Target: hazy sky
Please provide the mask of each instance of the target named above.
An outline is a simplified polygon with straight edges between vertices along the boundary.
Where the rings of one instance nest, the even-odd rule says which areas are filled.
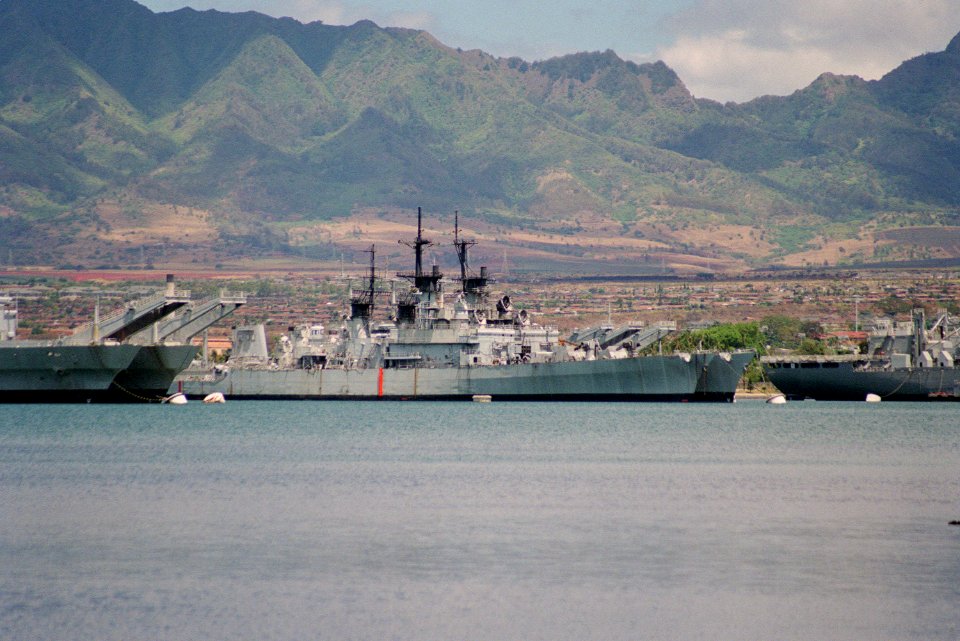
[[[451,47],[478,48],[500,57],[518,56],[530,62],[573,52],[613,49],[623,58],[638,62],[665,61],[697,97],[740,102],[764,94],[785,95],[810,83],[823,72],[858,75],[867,79],[877,79],[904,60],[931,51],[941,51],[960,30],[960,0],[595,0],[588,2],[569,0],[483,0],[138,0],[156,12],[186,7],[227,11],[255,10],[273,16],[289,16],[304,22],[318,20],[338,26],[369,18],[381,26],[397,26],[424,29]]]

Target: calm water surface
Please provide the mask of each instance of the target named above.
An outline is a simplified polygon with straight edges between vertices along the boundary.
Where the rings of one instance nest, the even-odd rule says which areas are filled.
[[[2,406],[0,414],[0,639],[35,640],[562,639],[960,639],[960,528],[947,523],[960,517],[960,404],[739,403],[732,405],[227,402],[224,406]]]

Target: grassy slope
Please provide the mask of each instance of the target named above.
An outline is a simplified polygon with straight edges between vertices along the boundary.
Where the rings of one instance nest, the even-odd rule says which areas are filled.
[[[5,191],[9,205],[26,213],[47,214],[60,210],[80,198],[96,193],[111,182],[121,181],[148,168],[171,148],[166,142],[152,134],[136,110],[94,72],[28,22],[21,22],[0,47],[0,125],[6,129],[0,149],[8,180]]]

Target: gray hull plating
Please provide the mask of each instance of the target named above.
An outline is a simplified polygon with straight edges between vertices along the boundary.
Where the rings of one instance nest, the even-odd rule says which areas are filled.
[[[0,400],[8,402],[31,402],[94,401],[105,400],[109,395],[109,389],[115,377],[132,363],[141,348],[133,345],[71,345],[31,344],[27,340],[3,344],[0,348]]]
[[[138,402],[159,400],[166,396],[175,377],[190,365],[199,348],[191,345],[149,345],[140,348],[130,365],[118,374],[113,381],[110,390],[113,400],[117,402]]]
[[[772,362],[764,364],[767,377],[787,398],[798,399],[809,398],[819,400],[852,400],[863,401],[867,394],[877,394],[884,400],[916,401],[921,400],[960,400],[960,369],[944,368],[858,369],[861,364],[856,361],[826,361],[814,364],[803,363],[804,367],[775,366]]]
[[[731,354],[699,353],[684,355],[652,356],[607,360],[517,364],[486,367],[385,369],[236,369],[219,373],[186,373],[181,378],[182,390],[190,396],[199,397],[216,391],[234,399],[382,399],[386,400],[469,399],[475,395],[490,395],[496,400],[732,401],[741,373],[754,355],[751,351]]]

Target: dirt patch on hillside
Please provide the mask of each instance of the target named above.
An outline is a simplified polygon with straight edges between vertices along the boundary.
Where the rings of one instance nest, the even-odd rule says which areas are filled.
[[[680,241],[699,248],[710,248],[722,250],[726,253],[740,254],[752,258],[761,258],[769,255],[775,250],[776,246],[766,240],[766,235],[764,231],[752,227],[740,225],[711,225],[699,228],[692,226],[672,233],[673,237]]]
[[[290,227],[287,231],[289,241],[292,245],[331,243],[353,245],[388,244],[397,244],[398,240],[416,237],[416,223],[415,218],[412,224],[397,222],[391,220],[372,217],[360,216],[326,222]],[[436,235],[436,230],[424,229],[425,236],[432,237]]]
[[[114,242],[140,244],[162,242],[174,242],[192,244],[214,241],[218,235],[209,211],[189,207],[165,204],[105,202],[98,205],[96,211],[101,222],[106,229],[101,228],[100,238]]]
[[[597,247],[611,249],[619,248],[640,251],[647,251],[653,249],[667,249],[668,245],[661,242],[627,236],[617,236],[613,237],[601,236],[594,236],[584,233],[571,236],[555,234],[519,231],[517,232],[507,232],[506,237],[513,242],[537,243],[547,245],[564,246],[572,244],[583,247]]]
[[[477,241],[477,246],[471,252],[471,264],[501,265],[508,263],[517,268],[536,269],[550,265],[560,269],[582,270],[585,263],[595,261],[607,271],[616,271],[617,267],[653,271],[672,269],[681,272],[726,271],[742,267],[741,263],[723,256],[671,251],[670,243],[635,235],[615,221],[606,220],[604,225],[584,225],[581,232],[562,234],[544,230],[514,229],[506,226],[468,218],[460,232],[461,238]],[[287,227],[287,235],[292,245],[329,243],[354,253],[352,260],[359,260],[357,253],[375,245],[378,265],[403,267],[412,262],[412,250],[397,241],[412,241],[416,236],[416,217],[408,215],[361,213],[345,219]],[[453,247],[453,221],[450,215],[424,217],[423,235],[434,243],[426,249],[426,260],[447,266],[457,264]],[[610,233],[608,227],[615,227],[620,233]]]
[[[818,266],[835,265],[845,262],[871,262],[878,246],[872,234],[865,234],[862,238],[830,240],[819,237],[812,240],[808,250],[788,255],[783,259],[782,264],[790,266]]]

